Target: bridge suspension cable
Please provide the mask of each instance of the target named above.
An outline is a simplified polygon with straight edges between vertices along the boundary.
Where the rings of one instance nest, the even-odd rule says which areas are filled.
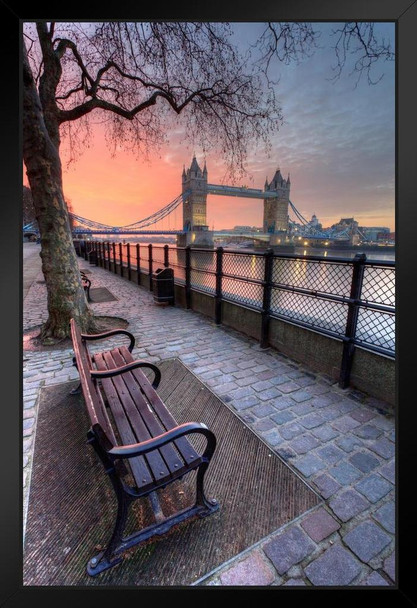
[[[100,230],[108,230],[118,232],[125,230],[129,231],[142,229],[158,222],[170,214],[183,202],[187,199],[190,193],[187,191],[177,196],[176,198],[165,206],[149,216],[133,223],[121,226],[113,226],[100,223],[80,216],[71,212],[69,215],[80,224],[93,230],[95,229]]]

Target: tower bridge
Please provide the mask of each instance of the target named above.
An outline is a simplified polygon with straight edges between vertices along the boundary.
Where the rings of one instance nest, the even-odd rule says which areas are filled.
[[[333,240],[351,238],[349,231],[332,234],[331,230],[322,231],[314,230],[311,225],[299,212],[290,200],[290,176],[284,179],[278,167],[271,182],[265,181],[264,190],[242,186],[233,186],[208,183],[208,173],[206,165],[201,169],[194,154],[190,167],[186,170],[184,165],[182,176],[182,192],[175,199],[148,217],[125,226],[113,226],[97,222],[70,212],[69,216],[72,221],[74,235],[177,235],[177,246],[191,245],[205,247],[213,247],[214,237],[224,235],[223,231],[217,233],[209,229],[207,222],[207,198],[208,194],[232,197],[263,199],[263,232],[244,235],[267,241],[272,246],[292,241],[294,235],[298,235]],[[182,204],[182,225],[174,229],[156,229],[156,225],[165,218],[169,218]],[[24,236],[40,235],[35,222],[22,227]],[[289,214],[290,210],[299,222],[290,219]]]

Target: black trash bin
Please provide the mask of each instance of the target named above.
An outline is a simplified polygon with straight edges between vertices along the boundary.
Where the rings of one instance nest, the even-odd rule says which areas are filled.
[[[169,268],[165,268],[161,269],[157,269],[152,275],[152,286],[155,303],[164,303],[166,304],[173,303],[174,299],[174,276],[173,269]]]

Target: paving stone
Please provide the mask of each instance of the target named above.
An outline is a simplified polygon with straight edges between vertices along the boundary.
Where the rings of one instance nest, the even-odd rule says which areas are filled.
[[[345,461],[344,461],[332,467],[329,472],[332,476],[343,485],[349,485],[353,482],[357,480],[361,475],[357,468]]]
[[[286,462],[288,462],[295,457],[296,457],[296,455],[294,451],[287,447],[283,447],[281,448],[279,447],[275,449],[275,452]]]
[[[217,376],[221,375],[222,372],[219,370],[210,370],[208,371],[200,374],[200,378],[203,380],[206,380],[214,378]]]
[[[241,419],[247,423],[249,424],[253,424],[255,422],[255,418],[249,413],[241,415]]]
[[[258,381],[260,382],[255,382],[252,386],[253,389],[258,392],[263,391],[267,389],[272,387],[272,384],[268,381]]]
[[[295,392],[291,393],[291,398],[298,402],[298,403],[306,401],[311,399],[311,395],[305,391],[300,390]]]
[[[349,414],[358,407],[358,404],[350,400],[346,399],[336,404],[338,409],[341,414]]]
[[[395,445],[385,437],[382,437],[369,445],[369,449],[373,451],[383,458],[387,459],[392,458],[395,454]]]
[[[259,380],[270,380],[276,376],[276,371],[274,370],[268,370],[259,374],[258,375]]]
[[[367,498],[370,502],[374,503],[382,498],[392,489],[392,485],[387,481],[377,474],[373,474],[357,483],[355,486],[356,489]]]
[[[312,406],[317,409],[321,409],[330,406],[333,402],[332,398],[327,394],[323,394],[325,395],[316,396],[312,398],[311,403]],[[308,389],[309,393],[311,391],[311,387],[309,387]]]
[[[321,414],[326,421],[329,422],[334,420],[340,418],[340,412],[339,412],[337,407],[333,404],[321,409]]]
[[[304,373],[299,370],[295,370],[288,373],[288,375],[291,379],[295,379],[302,378]]]
[[[363,562],[368,562],[382,551],[385,547],[389,545],[391,541],[391,537],[372,521],[364,521],[357,526],[343,537],[343,541]]]
[[[270,445],[275,446],[279,445],[283,441],[277,429],[270,429],[272,430],[265,431],[261,433],[261,435]]]
[[[284,375],[279,375],[269,379],[270,383],[276,386],[279,386],[283,384],[288,383],[289,379],[288,376]]]
[[[318,413],[311,413],[313,414],[308,414],[300,419],[299,421],[305,428],[310,429],[316,428],[325,422],[325,419]]]
[[[395,461],[393,460],[385,465],[379,469],[379,473],[383,476],[389,481],[393,484],[395,484],[396,471],[395,468]]]
[[[318,543],[340,528],[340,524],[322,507],[313,513],[309,514],[306,518],[301,521],[301,526],[314,541]]]
[[[28,430],[33,428],[35,422],[35,418],[33,417],[22,420],[24,421],[23,422],[23,428],[24,430]]]
[[[306,586],[306,584],[302,579],[298,579],[292,578],[291,579],[287,579],[289,580],[282,585],[284,586]]]
[[[326,474],[321,474],[313,480],[323,498],[327,499],[340,489],[341,485],[335,480]]]
[[[304,476],[308,477],[320,470],[325,468],[325,463],[321,459],[316,456],[312,454],[307,455],[302,457],[297,460],[294,465]]]
[[[355,428],[360,425],[360,422],[356,421],[351,416],[345,415],[334,421],[332,424],[333,427],[338,430],[345,433],[351,431]]]
[[[359,452],[352,456],[349,460],[353,465],[361,471],[365,473],[369,472],[376,468],[380,464],[379,460],[370,454]]]
[[[282,384],[279,385],[281,393],[290,393],[295,391],[299,389],[300,387],[296,384],[294,382],[290,381],[291,382],[286,382]]]
[[[389,532],[393,534],[395,533],[395,505],[393,501],[390,501],[378,509],[372,516]]]
[[[361,585],[368,586],[389,586],[389,584],[378,572],[374,571],[363,581],[362,581]]]
[[[310,377],[305,374],[303,375],[305,376],[297,378],[297,384],[301,387],[303,388],[308,387],[314,385],[315,381],[315,377]],[[310,396],[312,395],[309,392]]]
[[[304,454],[311,450],[320,445],[318,440],[311,435],[304,435],[297,437],[290,442],[289,445],[297,454]]]
[[[329,390],[328,386],[327,386],[315,383],[317,384],[312,385],[307,388],[308,392],[313,395],[322,395],[328,392]]]
[[[295,417],[293,413],[285,410],[271,416],[271,420],[277,424],[281,425],[294,419]]]
[[[231,568],[226,572],[220,575],[221,584],[227,586],[244,586],[264,586],[269,585],[274,581],[275,577],[271,569],[267,564],[259,551],[255,551],[246,558]]]
[[[289,440],[298,435],[304,432],[305,430],[301,425],[296,422],[291,422],[289,423],[284,425],[280,428],[280,432],[283,438],[287,440]]]
[[[347,550],[342,547],[336,545],[329,548],[319,557],[310,563],[304,570],[305,574],[313,585],[318,586],[345,586],[351,584],[354,579],[359,575],[362,569],[360,563]]]
[[[315,409],[311,406],[309,402],[300,403],[296,404],[293,402],[292,406],[291,411],[298,416],[303,416],[309,414],[315,413]],[[292,394],[290,396],[292,399]]]
[[[275,408],[270,405],[271,404],[265,403],[267,404],[262,404],[258,405],[252,409],[252,413],[258,417],[258,418],[262,418],[276,412]]]
[[[233,399],[239,399],[247,397],[251,395],[255,397],[254,393],[250,387],[246,387],[244,388],[236,388],[230,392],[231,395]]]
[[[322,425],[311,430],[312,434],[316,437],[322,441],[328,441],[335,438],[339,436],[339,433],[332,428],[329,424],[326,423]]]
[[[255,430],[260,431],[266,431],[276,427],[275,426],[274,422],[269,418],[263,418],[265,419],[257,420],[254,425]],[[255,420],[254,417],[253,420]]]
[[[395,550],[391,555],[384,560],[383,567],[384,572],[395,582],[396,578],[395,571]]]
[[[294,406],[294,401],[291,400],[290,397],[284,396],[280,397],[279,397],[272,400],[272,404],[276,409],[281,411],[285,409],[287,409],[293,406]]]
[[[373,425],[365,425],[354,430],[354,434],[364,439],[375,439],[379,437],[382,433],[382,431]]]
[[[250,395],[249,396],[240,398],[238,399],[234,399],[231,403],[234,408],[239,411],[246,409],[255,405],[259,402],[258,401],[254,396]]]
[[[377,415],[375,419],[373,421],[374,425],[384,431],[389,431],[395,427],[395,421],[393,417],[391,416]]]
[[[258,398],[264,401],[269,400],[271,400],[276,397],[280,396],[280,391],[274,387],[271,388],[257,393]]]
[[[317,454],[326,462],[330,464],[333,464],[337,462],[346,455],[345,453],[334,445],[330,444],[323,447],[317,450]]]
[[[335,441],[335,443],[346,452],[351,452],[358,446],[363,446],[363,442],[360,440],[354,437],[350,436],[345,436]]]
[[[302,531],[299,527],[293,526],[270,541],[264,547],[264,551],[273,564],[279,574],[281,575],[288,571],[290,567],[300,562],[315,549],[315,545],[311,540],[306,533]]]
[[[345,522],[349,520],[363,511],[370,505],[357,491],[349,489],[339,494],[329,501],[329,505],[339,519]]]
[[[358,408],[350,414],[352,418],[360,422],[367,422],[372,419],[375,418],[376,415],[377,414],[369,410],[367,410],[363,408]]]

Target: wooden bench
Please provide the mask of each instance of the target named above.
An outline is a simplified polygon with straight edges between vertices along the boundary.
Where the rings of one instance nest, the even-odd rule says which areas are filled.
[[[80,270],[80,273],[82,285],[84,289],[87,300],[87,302],[92,302],[90,295],[90,293],[91,281],[82,270]]]
[[[216,446],[216,436],[202,423],[190,422],[178,425],[155,390],[159,385],[161,374],[159,368],[150,362],[134,360],[131,353],[135,343],[133,335],[122,329],[91,335],[81,333],[74,319],[71,319],[71,333],[74,350],[74,363],[79,371],[80,383],[91,426],[88,432],[88,441],[94,448],[111,480],[118,502],[118,510],[113,532],[106,548],[87,562],[87,573],[93,576],[119,563],[125,551],[155,535],[164,534],[175,525],[194,516],[205,517],[220,508],[216,500],[208,499],[204,494],[203,479]],[[165,487],[197,468],[195,504],[166,518],[162,513],[156,490]],[[146,495],[149,499],[155,514],[155,522],[127,537],[123,537],[130,503]],[[126,335],[130,340],[130,344],[91,354],[87,346],[88,341],[103,339],[117,334]],[[199,438],[204,449],[195,449],[187,437],[190,433]],[[152,369],[153,383],[149,380],[141,368]]]

